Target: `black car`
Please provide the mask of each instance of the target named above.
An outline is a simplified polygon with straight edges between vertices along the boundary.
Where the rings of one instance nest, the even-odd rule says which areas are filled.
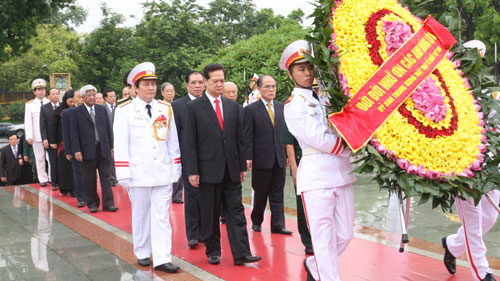
[[[13,126],[15,124],[9,123],[0,123],[0,137],[7,137],[9,133],[10,129],[9,127]]]

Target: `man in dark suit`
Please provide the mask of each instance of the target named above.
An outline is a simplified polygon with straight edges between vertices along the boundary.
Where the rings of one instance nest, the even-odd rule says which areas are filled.
[[[20,184],[21,176],[21,168],[23,164],[22,150],[20,150],[20,146],[18,144],[18,136],[14,133],[10,133],[8,137],[9,144],[1,149],[0,154],[0,176],[1,182],[7,183],[9,185],[13,185]]]
[[[224,87],[225,73],[224,67],[219,64],[209,64],[203,69],[203,74],[206,91],[201,97],[187,104],[185,116],[185,148],[187,160],[187,173],[192,186],[199,189],[199,201],[201,212],[201,230],[203,242],[206,248],[209,264],[219,264],[221,252],[219,219],[221,204],[225,211],[228,237],[235,266],[258,261],[261,257],[251,255],[248,239],[244,209],[242,204],[241,183],[246,179],[246,170],[241,126],[239,120],[239,108],[235,102],[221,96]]]
[[[82,162],[82,171],[85,190],[85,197],[87,205],[91,213],[97,212],[100,202],[96,186],[96,167],[99,172],[102,192],[103,210],[113,212],[119,209],[114,206],[114,200],[110,182],[110,176],[111,158],[113,155],[113,135],[110,121],[104,106],[95,104],[95,95],[97,91],[92,85],[87,85],[81,88],[80,92],[85,102],[75,109],[71,121],[71,149],[77,161]]]
[[[85,190],[83,180],[82,170],[81,163],[75,159],[71,147],[71,120],[76,108],[82,104],[82,100],[80,91],[78,90],[74,92],[75,107],[64,109],[62,112],[61,120],[62,132],[62,136],[64,144],[64,152],[68,160],[72,162],[72,166],[74,182],[75,195],[78,201],[77,206],[79,208],[85,207]]]
[[[245,107],[244,130],[246,149],[247,169],[252,168],[252,185],[254,192],[254,197],[253,208],[251,216],[252,222],[252,229],[257,232],[261,232],[261,227],[268,198],[271,210],[271,232],[289,235],[293,233],[285,228],[284,209],[284,186],[286,171],[286,162],[285,147],[282,142],[282,138],[284,125],[284,104],[280,102],[274,101],[276,94],[276,83],[273,77],[269,75],[263,75],[257,81],[257,86],[261,95],[261,99]]]
[[[114,90],[109,89],[104,91],[103,96],[105,102],[104,104],[108,114],[109,119],[111,123],[111,127],[112,125],[113,127],[114,113],[116,109],[116,94]],[[115,165],[114,161],[114,157],[111,157],[110,177],[111,185],[116,187],[117,183]]]
[[[187,157],[185,139],[185,112],[186,106],[190,101],[198,98],[202,95],[204,88],[203,75],[197,71],[191,71],[186,76],[186,87],[188,94],[184,97],[176,100],[172,102],[172,106],[178,135],[181,153],[182,177],[184,188],[184,203],[186,234],[189,248],[195,248],[198,244],[200,238],[201,218],[198,200],[198,189],[191,186],[188,179],[187,168]]]
[[[52,121],[52,118],[54,114],[54,110],[59,106],[59,102],[60,94],[58,89],[54,88],[49,90],[49,97],[50,102],[42,106],[40,112],[40,131],[43,145],[47,151],[49,158],[50,182],[51,180],[52,190],[57,190],[58,185],[57,180],[57,143],[50,143],[49,140],[55,140],[57,136],[49,136],[49,127]]]

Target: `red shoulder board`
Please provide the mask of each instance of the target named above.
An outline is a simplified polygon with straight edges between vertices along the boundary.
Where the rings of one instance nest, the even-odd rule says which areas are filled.
[[[292,101],[292,100],[294,97],[294,95],[292,95],[287,99],[288,100],[284,103],[287,104]]]

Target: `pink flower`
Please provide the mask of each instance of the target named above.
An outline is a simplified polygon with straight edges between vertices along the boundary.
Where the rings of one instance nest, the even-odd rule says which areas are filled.
[[[411,97],[415,105],[415,109],[421,111],[426,118],[436,123],[442,120],[446,117],[447,107],[444,101],[444,96],[441,95],[441,91],[432,78],[428,77],[424,81],[414,92]]]
[[[483,120],[484,118],[484,113],[483,112],[479,112],[477,113],[480,120]]]
[[[482,170],[481,165],[482,161],[476,160],[470,165],[470,167],[469,168],[473,170]]]
[[[479,126],[484,126],[485,125],[485,121],[480,119],[480,121],[478,123]]]
[[[375,147],[378,152],[383,155],[385,155],[387,153],[387,149],[382,145],[379,145]]]
[[[432,180],[437,180],[439,177],[437,172],[430,170],[429,170],[427,174],[427,178],[428,178]]]
[[[454,52],[448,51],[446,55],[446,58],[449,60],[451,60],[454,54]]]
[[[410,165],[409,165],[406,171],[408,175],[409,173],[409,175],[412,174],[417,174],[417,170],[418,170],[416,166],[412,164]]]
[[[408,168],[410,164],[408,160],[404,159],[397,159],[396,161],[400,168],[404,170]]]
[[[422,167],[424,166],[420,165],[417,170],[417,174],[421,177],[425,177],[427,173],[426,174],[426,170]]]
[[[478,146],[479,151],[482,153],[486,152],[487,148],[486,145],[482,144]]]
[[[487,136],[486,135],[482,135],[481,137],[481,141],[482,143],[486,143],[487,141]]]
[[[484,160],[484,154],[480,153],[477,155],[477,160],[481,161],[482,163]]]
[[[463,80],[465,85],[467,89],[471,89],[470,82],[469,84],[469,79],[467,77],[463,77]]]
[[[453,62],[455,66],[455,68],[456,68],[460,67],[461,63],[460,60],[455,60],[457,61],[453,61]]]

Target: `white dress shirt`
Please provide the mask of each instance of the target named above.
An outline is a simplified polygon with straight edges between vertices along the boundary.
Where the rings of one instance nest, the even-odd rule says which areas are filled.
[[[207,92],[206,91],[206,95],[210,101],[215,113],[216,105],[215,100],[219,100],[219,105],[221,112],[222,118],[224,121],[224,118],[222,104],[221,95],[220,97],[220,94],[218,98],[215,98],[212,96]]]

